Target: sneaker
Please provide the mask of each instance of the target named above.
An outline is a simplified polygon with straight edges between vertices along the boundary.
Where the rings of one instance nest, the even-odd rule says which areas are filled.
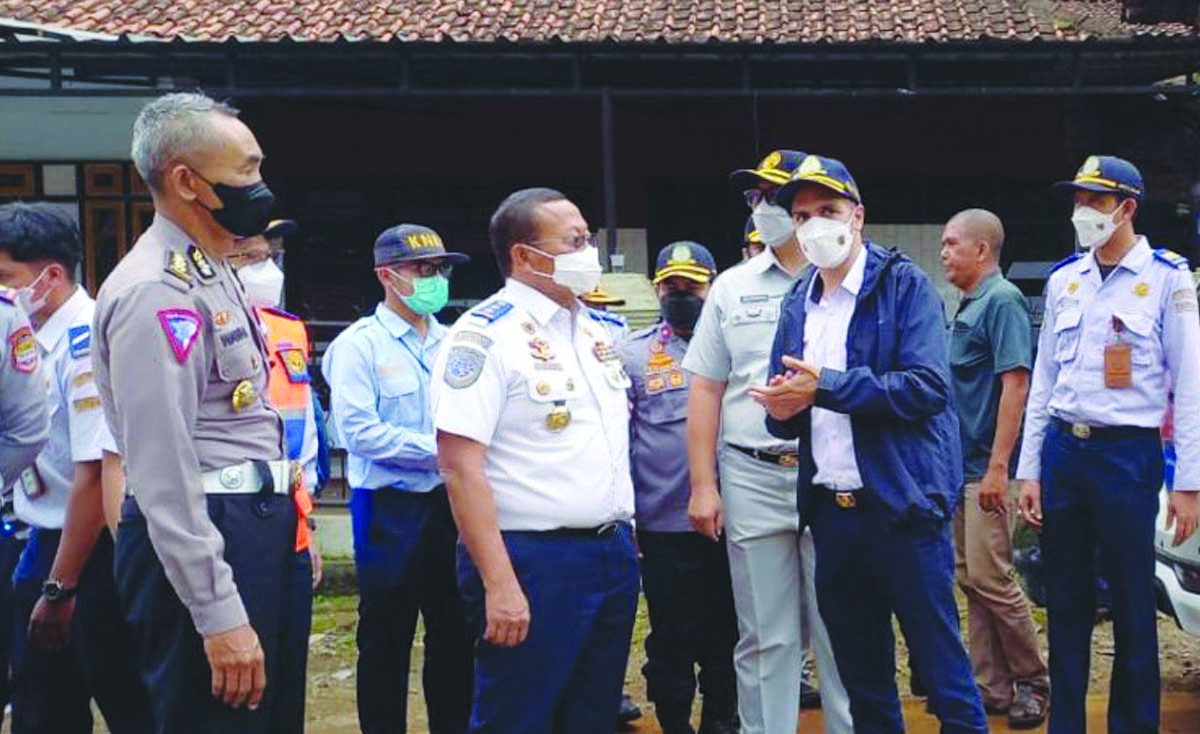
[[[1013,702],[1008,711],[1008,724],[1011,729],[1024,729],[1037,727],[1043,723],[1047,717],[1049,704],[1048,695],[1027,682],[1018,682],[1015,687],[1015,694]]]

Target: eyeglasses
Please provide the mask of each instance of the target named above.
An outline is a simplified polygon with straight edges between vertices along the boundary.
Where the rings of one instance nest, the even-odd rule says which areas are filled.
[[[759,204],[765,200],[768,204],[775,205],[778,188],[773,188],[766,190],[756,188],[743,191],[747,205],[752,209],[756,208]]]
[[[401,266],[412,269],[418,277],[430,277],[436,275],[441,275],[448,278],[451,274],[454,266],[449,262],[439,262],[418,261],[414,262],[400,263],[390,268],[397,271]]]
[[[532,240],[528,244],[535,245],[549,241],[558,241],[566,243],[572,251],[580,250],[586,247],[597,247],[599,242],[598,235],[591,233],[557,237],[548,237],[537,240]]]

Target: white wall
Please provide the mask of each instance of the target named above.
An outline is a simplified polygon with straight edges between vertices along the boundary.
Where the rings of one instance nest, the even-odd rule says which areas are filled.
[[[93,160],[127,160],[129,156],[130,136],[132,124],[137,114],[149,98],[59,98],[7,97],[0,100],[0,160],[8,161]]]

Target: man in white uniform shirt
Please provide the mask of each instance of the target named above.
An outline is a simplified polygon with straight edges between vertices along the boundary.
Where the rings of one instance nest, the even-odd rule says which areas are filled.
[[[593,236],[578,208],[561,193],[548,189],[526,189],[510,195],[491,218],[490,239],[507,284],[499,293],[458,319],[435,363],[431,387],[439,460],[460,534],[459,583],[478,637],[471,732],[611,733],[617,715],[638,596],[638,571],[630,524],[634,508],[628,451],[628,377],[606,330],[576,298],[597,286],[601,270]]]

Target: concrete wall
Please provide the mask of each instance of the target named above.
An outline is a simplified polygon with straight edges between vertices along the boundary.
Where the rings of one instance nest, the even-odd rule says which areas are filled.
[[[918,263],[923,270],[930,276],[939,294],[946,304],[948,314],[952,313],[960,298],[958,291],[946,281],[941,268],[939,254],[943,224],[909,224],[901,225],[868,223],[865,228],[865,235],[884,247],[896,247]]]
[[[0,160],[30,161],[128,160],[131,126],[138,112],[149,98],[53,98],[19,97],[5,99],[0,106]]]

